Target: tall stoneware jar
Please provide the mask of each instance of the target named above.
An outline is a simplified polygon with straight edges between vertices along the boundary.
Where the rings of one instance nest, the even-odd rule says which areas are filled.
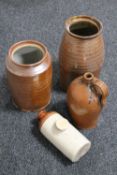
[[[102,24],[99,20],[94,17],[88,16],[74,16],[69,18],[68,18],[65,23],[65,30],[60,47],[59,53],[60,69],[60,81],[61,87],[65,90],[66,90],[71,81],[75,78],[83,74],[88,71],[92,72],[96,77],[99,77],[100,71],[102,67],[104,60],[104,43],[102,33]]]
[[[44,108],[49,104],[51,98],[51,94],[52,74],[52,70],[51,57],[46,47],[41,43],[37,41],[33,40],[25,40],[12,45],[8,52],[8,54],[6,60],[6,67],[8,83],[11,94],[12,95],[13,103],[22,110],[25,111],[31,111],[40,110]]]
[[[76,123],[79,128],[86,128],[84,129],[92,128],[96,127],[97,123],[100,113],[105,105],[107,97],[109,94],[108,86],[102,81],[94,76],[92,73],[88,72],[81,76],[79,77],[74,80],[73,80],[68,89],[67,94],[67,101],[70,113],[72,117]]]

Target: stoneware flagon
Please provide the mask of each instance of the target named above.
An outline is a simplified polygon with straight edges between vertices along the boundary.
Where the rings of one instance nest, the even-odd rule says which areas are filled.
[[[99,117],[99,115],[103,107],[106,103],[106,99],[109,94],[109,91],[107,85],[102,81],[95,77],[94,76],[92,73],[88,72],[82,76],[73,80],[73,81],[70,85],[67,92],[67,101],[69,110],[72,117],[76,123],[79,128],[83,128],[85,129],[92,128],[96,127],[97,121]]]
[[[11,94],[12,95],[13,103],[22,110],[25,111],[31,111],[40,110],[44,108],[49,104],[51,98],[51,94],[52,74],[52,70],[51,57],[46,47],[41,43],[37,41],[33,40],[25,40],[12,45],[8,52],[8,54],[6,60],[6,67],[8,83]]]
[[[42,111],[39,114],[38,118],[39,120],[39,128],[41,133],[57,148],[68,158],[73,162],[75,162],[77,161],[83,156],[87,153],[91,146],[91,142],[84,136],[73,126],[69,123],[70,122],[58,113],[54,111],[50,112]]]
[[[90,16],[74,16],[69,18],[68,18],[65,23],[65,30],[60,47],[59,53],[60,71],[60,83],[63,90],[66,90],[71,81],[75,78],[79,76],[84,74],[86,72],[91,72],[97,77],[99,77],[100,71],[102,67],[104,60],[104,43],[103,39],[102,30],[103,29],[102,24],[99,20],[94,17]]]

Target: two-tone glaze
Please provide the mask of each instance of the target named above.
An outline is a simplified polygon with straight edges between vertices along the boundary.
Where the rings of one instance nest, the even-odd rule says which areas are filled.
[[[96,127],[100,112],[102,111],[102,109],[106,103],[106,99],[109,93],[108,86],[102,81],[96,78],[92,73],[88,72],[82,76],[73,80],[73,81],[70,85],[67,92],[67,101],[69,110],[72,117],[76,123],[79,128],[83,128],[85,129],[92,128]]]

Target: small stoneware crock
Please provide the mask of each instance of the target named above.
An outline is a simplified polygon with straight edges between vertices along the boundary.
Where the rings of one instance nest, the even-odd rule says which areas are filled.
[[[60,69],[60,83],[63,90],[67,90],[67,88],[71,81],[75,78],[82,75],[86,72],[91,72],[97,77],[99,77],[100,71],[102,67],[104,60],[104,43],[103,39],[102,30],[103,29],[102,24],[97,18],[90,16],[75,16],[68,18],[65,23],[65,30],[60,47],[59,53]]]
[[[8,83],[11,94],[12,95],[13,103],[22,110],[25,111],[33,111],[45,108],[49,103],[51,98],[51,94],[52,74],[52,70],[51,57],[46,47],[41,43],[37,41],[33,40],[25,40],[12,45],[8,52],[8,54],[6,60],[6,67]]]
[[[109,94],[109,91],[107,85],[102,81],[95,77],[94,76],[92,73],[88,72],[82,76],[73,80],[68,89],[67,94],[67,101],[69,110],[72,117],[76,123],[79,128],[83,128],[85,129],[92,128],[96,127],[97,121],[99,117],[99,115],[102,109],[106,103],[106,99]]]

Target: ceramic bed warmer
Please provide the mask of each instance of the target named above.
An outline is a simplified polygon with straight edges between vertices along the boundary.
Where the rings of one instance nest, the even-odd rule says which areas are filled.
[[[65,23],[65,30],[60,47],[59,53],[60,71],[60,83],[63,90],[67,90],[68,87],[71,81],[75,78],[82,75],[86,72],[91,72],[97,77],[99,77],[100,71],[102,67],[104,60],[104,43],[102,33],[102,24],[99,20],[94,17],[90,16],[74,16],[69,18],[68,18]]]
[[[109,91],[107,85],[102,81],[96,78],[92,73],[88,72],[82,76],[73,80],[73,81],[70,85],[67,92],[67,101],[69,110],[72,117],[77,124],[78,127],[81,128],[86,128],[84,129],[92,128],[96,127],[97,121],[99,117],[99,115],[106,102],[106,99],[109,94]]]
[[[37,41],[33,40],[25,40],[27,41],[22,41],[15,44],[10,48],[6,59],[6,64],[7,76],[9,88],[10,89],[13,101],[17,107],[24,111],[32,111],[40,109],[40,110],[47,106],[49,104],[51,97],[51,92],[52,74],[52,70],[51,57],[46,47],[41,43]]]
[[[51,112],[41,111],[39,114],[38,118],[39,120],[39,127],[42,134],[57,148],[68,158],[73,162],[74,162],[78,161],[81,157],[87,153],[91,146],[91,142],[84,136],[74,127],[68,122],[68,120],[61,116],[59,113],[55,112]]]

